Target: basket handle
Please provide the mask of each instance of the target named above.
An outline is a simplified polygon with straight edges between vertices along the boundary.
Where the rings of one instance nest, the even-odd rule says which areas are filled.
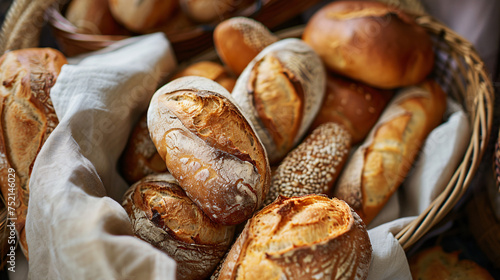
[[[8,11],[0,33],[0,54],[3,54],[5,51],[24,48],[35,47],[39,44],[40,33],[44,22],[44,14],[46,9],[55,2],[60,0],[15,0],[11,5]]]

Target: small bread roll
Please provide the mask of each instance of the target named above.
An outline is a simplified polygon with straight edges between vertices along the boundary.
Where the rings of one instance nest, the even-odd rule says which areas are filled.
[[[213,222],[191,201],[170,174],[156,174],[147,176],[132,186],[125,194],[123,205],[130,218],[133,230],[136,236],[148,242],[157,248],[165,252],[177,262],[177,279],[191,280],[203,279],[210,275],[229,248],[234,234],[234,226],[224,226]]]
[[[245,280],[264,279],[273,280],[286,279],[290,280],[315,279],[366,279],[371,260],[372,247],[365,226],[357,214],[343,201],[316,195],[310,195],[286,199],[282,197],[260,211],[251,219],[247,223],[243,231],[231,249],[220,272],[219,280],[233,279],[238,280]]]
[[[190,76],[198,76],[207,78],[212,80],[218,83],[231,93],[237,80],[231,76],[226,70],[223,66],[215,62],[209,61],[200,61],[189,66],[178,73],[171,79],[174,80],[181,77]]]
[[[326,74],[320,59],[314,51],[301,40],[292,38],[279,41],[265,48],[247,67],[238,79],[234,89],[232,95],[256,128],[258,134],[265,146],[271,163],[274,164],[283,158],[302,139],[319,110],[324,95]]]
[[[446,279],[461,280],[467,280],[471,279],[478,280],[492,280],[494,279],[490,273],[485,269],[472,260],[464,259],[459,260],[459,252],[446,253],[440,246],[436,246],[424,250],[409,259],[410,269],[413,279],[440,280]]]
[[[154,95],[148,110],[148,126],[151,137],[160,155],[164,160],[168,169],[189,196],[213,221],[228,225],[238,224],[249,218],[261,205],[268,191],[270,182],[270,169],[265,150],[252,126],[232,100],[229,92],[215,82],[206,78],[191,76],[174,80],[158,90]]]
[[[219,23],[214,31],[214,44],[219,57],[226,66],[237,75],[240,75],[247,66],[252,60],[256,56],[266,47],[279,39],[273,34],[261,23],[252,19],[243,17],[234,17]]]
[[[128,29],[135,32],[143,33],[153,28],[158,27],[167,21],[178,6],[178,0],[107,0],[114,18]]]
[[[417,87],[410,87],[402,90],[389,105],[365,141],[353,154],[339,180],[334,196],[347,202],[360,216],[366,224],[370,223],[383,207],[405,178],[429,133],[442,122],[446,106],[446,95],[436,82],[428,80]]]
[[[78,33],[100,35],[125,35],[128,33],[125,28],[120,25],[114,18],[111,13],[109,5],[107,0],[72,0],[70,3],[66,12],[66,17],[77,29]]]
[[[282,195],[288,197],[305,195],[310,194],[330,194],[332,187],[348,157],[351,145],[351,137],[348,131],[341,125],[334,123],[325,123],[314,130],[297,148],[293,150],[287,155],[273,174],[270,189],[265,201],[264,206],[272,203],[278,196]]]
[[[222,19],[228,15],[228,13],[235,11],[244,1],[240,0],[179,0],[182,11],[195,21],[197,22],[206,23]]]
[[[43,49],[24,49],[7,52],[0,59],[0,119],[1,123],[0,130],[0,188],[5,201],[8,202],[15,198],[15,214],[16,218],[15,225],[21,247],[26,257],[28,258],[28,250],[24,226],[28,209],[29,197],[29,180],[35,160],[40,150],[47,139],[59,122],[50,97],[50,91],[55,83],[63,65],[67,63],[66,58],[57,50],[45,48]],[[15,176],[15,185],[12,189],[11,182]]]
[[[376,1],[337,1],[329,4],[320,9],[309,21],[303,33],[303,39],[321,56],[328,69],[375,87],[386,89],[412,85],[422,82],[433,68],[434,60],[433,44],[429,36],[423,28],[416,24],[412,18],[396,8]]]
[[[157,152],[156,148],[150,137],[148,128],[147,127],[147,113],[145,112],[135,126],[131,133],[125,149],[120,159],[120,171],[125,180],[130,184],[132,184],[150,174],[154,174],[167,172],[167,168],[164,161]]]
[[[382,113],[384,109],[391,99],[393,95],[393,91],[377,89],[356,81],[350,80],[337,75],[328,74],[327,78],[326,93],[320,110],[311,126],[311,130],[324,123],[333,122],[341,124],[348,130],[352,137],[352,143],[356,144],[362,141],[373,127]]]

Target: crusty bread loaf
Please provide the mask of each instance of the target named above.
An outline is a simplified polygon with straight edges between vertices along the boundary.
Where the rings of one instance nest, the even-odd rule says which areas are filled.
[[[129,32],[115,20],[111,13],[108,1],[106,0],[72,0],[70,3],[66,12],[66,18],[77,28],[77,32],[85,34],[106,35],[125,35],[131,32]]]
[[[260,211],[251,219],[247,223],[243,231],[231,249],[220,272],[219,279],[251,280],[258,279],[276,280],[283,279],[293,280],[314,279],[366,279],[371,259],[372,247],[365,226],[357,214],[343,201],[316,195],[310,195],[286,199],[282,197]]]
[[[0,114],[1,118],[0,135],[0,187],[5,201],[9,202],[15,197],[16,230],[19,236],[19,241],[24,253],[28,258],[28,251],[24,227],[28,208],[29,194],[29,180],[34,162],[42,146],[58,123],[58,119],[54,110],[50,96],[50,90],[55,83],[60,72],[62,65],[67,63],[66,58],[57,50],[47,48],[45,49],[25,49],[8,52],[0,58]],[[9,178],[15,178],[15,187],[11,188]]]
[[[120,172],[124,178],[129,184],[133,184],[148,175],[167,172],[167,168],[164,161],[157,152],[156,148],[150,137],[148,128],[147,127],[147,113],[145,112],[135,126],[131,133],[125,149],[121,156],[119,163]]]
[[[250,2],[247,0],[179,0],[182,11],[186,14],[192,19],[197,22],[206,23],[222,19],[228,16],[228,14],[237,10],[240,5]]]
[[[333,122],[341,124],[348,130],[352,137],[352,143],[356,144],[362,141],[373,127],[379,118],[384,109],[389,102],[393,95],[393,91],[377,89],[356,81],[350,80],[341,76],[329,74],[327,78],[326,93],[320,110],[311,126],[311,130],[324,123]]]
[[[270,189],[265,201],[264,206],[272,203],[278,196],[282,195],[288,197],[305,195],[310,194],[324,194],[329,195],[332,187],[348,157],[351,145],[351,137],[348,131],[341,125],[334,123],[325,123],[317,128],[295,149],[290,152],[280,164],[272,176]]]
[[[212,80],[218,83],[230,92],[232,91],[236,82],[236,79],[230,75],[223,66],[215,62],[209,61],[201,61],[190,65],[184,69],[179,72],[175,74],[172,80],[182,77],[189,76],[198,76],[207,78]]]
[[[139,1],[133,0],[107,0],[114,18],[128,29],[135,32],[145,32],[153,28],[158,27],[167,21],[173,13],[178,7],[178,0],[143,0]]]
[[[456,251],[451,253],[444,252],[441,246],[436,246],[424,250],[409,259],[410,269],[413,279],[438,280],[467,280],[471,279],[478,280],[492,280],[494,279],[486,269],[480,266],[474,261],[466,259],[459,260],[459,256],[460,252]]]
[[[165,161],[167,168],[194,202],[214,221],[224,224],[238,224],[249,218],[261,205],[268,191],[270,182],[270,170],[266,152],[251,124],[232,101],[229,92],[215,82],[206,78],[191,76],[177,79],[164,86],[154,94],[148,110],[148,127],[153,141],[160,155]]]
[[[225,65],[237,75],[241,74],[245,68],[252,60],[255,56],[261,52],[264,48],[278,40],[278,38],[273,34],[261,23],[249,18],[241,17],[235,17],[226,20],[218,24],[213,34],[215,47],[219,57]]]
[[[234,234],[234,226],[224,226],[213,222],[191,201],[170,174],[156,174],[145,177],[133,185],[125,194],[123,205],[129,215],[134,233],[139,237],[168,254],[177,262],[177,279],[188,280],[203,279],[210,275],[229,248]]]
[[[375,87],[386,89],[412,85],[419,83],[429,74],[433,67],[434,60],[433,45],[430,37],[423,28],[416,24],[412,18],[396,8],[376,1],[335,1],[323,7],[310,19],[303,33],[303,39],[315,49],[321,57],[328,68],[345,76],[358,80]]]
[[[338,183],[334,196],[345,201],[356,210],[367,225],[375,217],[405,178],[420,150],[421,146],[430,132],[441,123],[446,106],[446,96],[438,84],[430,79],[418,86],[402,89],[384,112],[380,119],[365,141],[355,152],[349,161]]]
[[[304,136],[319,110],[325,92],[326,76],[321,60],[313,50],[300,39],[291,38],[279,41],[267,47],[253,59],[238,79],[232,94],[234,98],[254,125],[266,149],[271,163],[276,163],[284,157]]]

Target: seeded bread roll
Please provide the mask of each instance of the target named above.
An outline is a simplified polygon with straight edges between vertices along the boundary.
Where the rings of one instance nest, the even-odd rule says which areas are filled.
[[[340,173],[344,164],[348,157],[351,144],[351,137],[347,130],[341,125],[334,123],[325,123],[317,128],[295,149],[288,154],[281,163],[272,177],[270,190],[267,196],[264,204],[267,205],[273,202],[278,196],[282,195],[288,197],[305,195],[310,194],[330,194],[332,186]]]
[[[343,75],[375,87],[387,89],[412,85],[422,82],[433,68],[434,60],[433,44],[425,29],[415,23],[411,17],[395,7],[384,4],[377,1],[335,1],[321,8],[309,21],[303,33],[303,38],[321,57],[329,69]]]
[[[188,280],[204,279],[209,276],[229,248],[234,234],[234,226],[224,226],[213,222],[191,201],[170,174],[157,174],[147,176],[132,186],[125,194],[123,205],[129,215],[134,232],[138,237],[148,242],[157,248],[165,252],[177,262],[177,279]]]
[[[114,18],[128,29],[132,31],[142,33],[159,26],[168,21],[173,12],[178,8],[178,0],[139,0],[141,1],[133,0],[107,0]]]
[[[148,110],[148,126],[152,140],[170,172],[177,180],[187,194],[213,221],[228,225],[238,224],[249,218],[261,205],[268,191],[270,182],[270,170],[266,152],[252,126],[232,100],[230,94],[221,86],[215,82],[201,77],[189,76],[172,81],[157,91],[154,95]]]
[[[441,123],[446,106],[446,95],[435,81],[428,80],[417,87],[404,88],[389,105],[365,141],[353,154],[339,180],[334,196],[345,201],[358,213],[365,223],[369,224],[383,207],[405,178],[420,150],[421,146],[430,132]]]
[[[375,124],[393,95],[393,91],[376,89],[365,84],[344,78],[340,76],[329,74],[327,77],[327,81],[325,97],[320,110],[311,126],[311,130],[324,123],[333,122],[341,124],[348,130],[352,137],[352,143],[357,144],[364,139]]]
[[[24,228],[28,209],[29,195],[29,180],[35,160],[42,146],[58,124],[58,120],[50,96],[50,91],[56,81],[62,66],[67,63],[66,58],[57,50],[47,48],[45,49],[25,49],[7,52],[0,59],[0,116],[1,120],[0,133],[0,188],[5,201],[10,203],[15,197],[15,213],[16,219],[15,223],[20,245],[26,257],[28,257],[28,250]],[[15,187],[9,184],[15,177]]]
[[[236,75],[240,75],[253,58],[258,54],[266,47],[279,39],[273,34],[261,23],[249,18],[241,17],[234,17],[219,23],[214,31],[214,44],[219,57],[227,67],[233,71]]]
[[[243,231],[231,249],[220,272],[219,280],[233,279],[240,280],[266,279],[270,280],[289,279],[366,279],[371,260],[372,247],[365,226],[357,214],[343,201],[316,195],[309,195],[286,199],[282,197],[260,211],[251,219],[247,223]]]
[[[231,93],[237,80],[231,76],[225,68],[221,65],[215,62],[209,61],[202,61],[193,64],[184,69],[175,75],[172,80],[182,77],[189,76],[198,76],[207,78],[212,80],[218,83]]]
[[[301,40],[292,38],[279,41],[265,48],[247,67],[238,79],[232,94],[234,98],[254,125],[266,149],[271,163],[277,163],[302,139],[319,110],[325,91],[326,75],[320,59],[314,51]]]

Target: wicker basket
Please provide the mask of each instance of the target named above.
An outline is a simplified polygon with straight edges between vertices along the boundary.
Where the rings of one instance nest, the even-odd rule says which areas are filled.
[[[395,236],[405,250],[417,241],[446,215],[450,212],[466,191],[479,166],[482,157],[487,145],[491,130],[493,111],[494,91],[491,83],[484,69],[483,63],[471,43],[470,43],[430,16],[421,15],[416,17],[416,21],[430,33],[434,40],[437,54],[434,75],[445,91],[460,103],[468,114],[472,132],[469,145],[462,160],[444,191],[432,202],[430,206],[413,221]],[[15,38],[23,37],[18,32],[27,32],[26,26],[32,26],[26,13],[40,13],[37,9],[28,9],[30,4],[41,10],[48,8],[47,2],[54,0],[41,1],[17,0],[16,5],[13,6],[3,27],[1,36],[0,51],[28,47],[35,47],[37,40],[22,40],[18,42]],[[281,34],[281,36],[295,36],[300,35],[302,29],[298,28]],[[17,19],[19,20],[17,26],[11,22]],[[30,34],[29,38],[37,38]]]

